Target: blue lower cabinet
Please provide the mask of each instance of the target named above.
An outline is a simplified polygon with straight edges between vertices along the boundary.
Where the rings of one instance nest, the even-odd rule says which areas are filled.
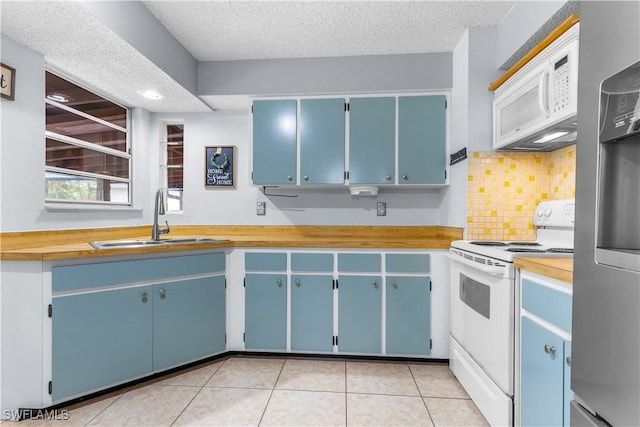
[[[430,355],[430,300],[429,277],[388,276],[386,284],[386,354],[418,355]]]
[[[539,324],[526,317],[521,317],[521,324],[522,331],[521,342],[521,426],[563,426],[563,406],[564,379],[563,366],[565,362],[563,355],[564,340]]]
[[[291,280],[291,350],[296,351],[317,351],[330,352],[333,348],[333,279],[331,275],[292,275]]]
[[[52,339],[52,364],[53,402],[87,393],[149,373],[152,369],[152,290],[150,286],[139,287],[93,292],[53,298]]]
[[[382,280],[380,276],[359,276],[339,275],[338,301],[338,348],[339,352],[368,353],[381,353],[381,333],[382,293]]]
[[[245,348],[261,350],[286,350],[287,292],[287,274],[281,274],[247,274],[245,278]]]
[[[215,276],[153,285],[153,370],[160,370],[203,358],[225,350],[225,276]]]

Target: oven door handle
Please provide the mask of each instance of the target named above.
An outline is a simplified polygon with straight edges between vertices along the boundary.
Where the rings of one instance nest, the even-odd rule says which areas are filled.
[[[450,260],[466,266],[470,267],[487,274],[494,276],[501,277],[505,277],[507,274],[505,267],[499,266],[492,266],[486,265],[462,258],[459,256],[448,253],[447,256]]]

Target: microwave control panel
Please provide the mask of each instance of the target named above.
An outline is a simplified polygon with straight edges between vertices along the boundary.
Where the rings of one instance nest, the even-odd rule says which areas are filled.
[[[570,72],[569,55],[565,55],[553,64],[552,76],[551,80],[553,87],[551,88],[552,98],[551,105],[550,105],[552,113],[556,113],[561,111],[570,106],[571,98]]]

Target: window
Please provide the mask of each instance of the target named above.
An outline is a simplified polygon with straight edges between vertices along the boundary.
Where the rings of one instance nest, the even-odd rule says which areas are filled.
[[[94,203],[130,205],[131,183],[131,156],[129,146],[129,110],[98,95],[47,71],[46,76],[45,106],[46,116],[46,132],[45,199],[49,202]]]
[[[184,126],[181,124],[168,124],[164,130],[166,136],[161,143],[160,172],[161,186],[167,189],[166,193],[167,197],[167,211],[182,211],[183,207],[184,146],[183,144]]]

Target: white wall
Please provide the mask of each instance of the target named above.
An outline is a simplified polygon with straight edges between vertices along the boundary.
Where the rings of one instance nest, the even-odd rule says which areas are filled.
[[[557,0],[535,1],[520,0],[515,2],[513,7],[498,27],[496,67],[500,67],[537,31],[566,3],[566,0]]]
[[[366,225],[427,225],[440,223],[441,190],[424,190],[408,192],[386,191],[382,189],[377,198],[352,198],[346,188],[327,190],[267,190],[270,193],[294,195],[298,197],[265,196],[260,188],[250,184],[251,169],[250,152],[251,137],[250,118],[247,114],[226,112],[179,115],[153,114],[154,143],[159,142],[159,131],[167,122],[184,122],[185,153],[184,210],[182,214],[168,214],[165,219],[174,224],[355,224]],[[204,187],[204,148],[208,145],[236,145],[238,164],[236,189],[212,189]],[[387,216],[379,218],[376,214],[376,201],[387,202]],[[266,201],[267,209],[265,216],[256,216],[256,201]],[[153,176],[156,181],[158,175],[155,167]]]

